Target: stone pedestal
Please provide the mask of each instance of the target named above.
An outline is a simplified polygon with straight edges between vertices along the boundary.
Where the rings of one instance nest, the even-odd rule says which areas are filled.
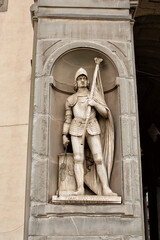
[[[88,195],[84,195],[78,196],[71,195],[67,196],[52,196],[52,203],[57,204],[105,204],[109,203],[112,204],[121,203],[121,197],[117,196],[104,196]]]
[[[125,0],[100,0],[68,0],[64,1],[58,0],[39,0],[32,8],[33,22],[35,33],[35,44],[33,64],[33,79],[34,99],[32,103],[34,114],[31,119],[32,137],[32,144],[29,144],[29,159],[28,165],[32,171],[28,173],[30,180],[27,188],[30,192],[30,201],[26,207],[26,215],[25,240],[59,240],[63,239],[70,240],[74,239],[79,240],[101,239],[112,240],[144,240],[141,185],[141,177],[137,107],[137,100],[134,61],[134,54],[132,30],[133,22],[129,10],[133,1]],[[64,105],[68,96],[74,92],[74,74],[79,67],[84,67],[87,71],[91,82],[95,65],[93,61],[94,57],[104,58],[100,69],[106,102],[111,110],[115,127],[115,143],[114,164],[110,182],[111,189],[120,197],[112,197],[92,196],[88,193],[84,197],[64,196],[57,197],[58,181],[58,155],[63,152],[62,135],[62,127],[64,119]],[[75,181],[69,190],[74,191]],[[60,186],[60,190],[64,190],[63,182]]]

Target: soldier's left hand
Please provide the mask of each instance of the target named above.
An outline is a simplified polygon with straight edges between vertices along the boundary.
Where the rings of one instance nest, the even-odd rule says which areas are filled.
[[[88,105],[94,107],[95,107],[97,103],[92,99],[89,99],[88,101]]]

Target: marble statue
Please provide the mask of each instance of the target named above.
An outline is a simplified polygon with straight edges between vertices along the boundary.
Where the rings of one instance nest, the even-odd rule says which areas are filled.
[[[69,143],[68,135],[70,134],[74,161],[74,170],[77,187],[76,195],[84,195],[84,182],[96,195],[109,196],[117,196],[117,194],[112,192],[109,186],[109,182],[112,169],[113,162],[114,140],[114,131],[111,113],[105,102],[104,97],[103,88],[101,82],[99,69],[99,65],[102,60],[103,59],[95,58],[96,67],[94,73],[91,91],[89,89],[89,84],[88,75],[85,69],[83,68],[78,69],[75,75],[75,89],[76,93],[68,97],[65,106],[65,121],[63,127],[63,145],[66,147]]]

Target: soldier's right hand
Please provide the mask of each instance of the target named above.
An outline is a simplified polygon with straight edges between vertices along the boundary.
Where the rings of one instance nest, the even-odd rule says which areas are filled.
[[[65,135],[63,135],[63,143],[64,147],[68,146],[69,142],[70,142],[67,136]]]

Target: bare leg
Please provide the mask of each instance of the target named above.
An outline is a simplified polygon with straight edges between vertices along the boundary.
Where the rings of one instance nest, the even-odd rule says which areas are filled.
[[[72,145],[74,157],[74,170],[77,186],[77,192],[74,194],[79,195],[84,195],[84,170],[83,166],[84,158],[84,149],[82,145],[81,144],[81,137],[71,136]]]
[[[84,173],[83,164],[79,163],[75,163],[74,165],[74,169],[77,185],[77,195],[84,195]]]
[[[103,190],[103,195],[107,196],[111,195],[112,196],[116,196],[117,194],[112,192],[112,191],[109,187],[108,183],[107,174],[104,166],[103,163],[101,164],[96,164],[97,172],[102,184]]]
[[[109,187],[108,181],[107,172],[105,168],[103,163],[102,150],[101,144],[100,135],[93,136],[89,135],[87,135],[87,140],[91,151],[96,165],[97,171],[97,173],[99,177],[102,184],[103,191],[103,195],[110,195],[114,196],[118,194],[112,192],[112,191]]]

